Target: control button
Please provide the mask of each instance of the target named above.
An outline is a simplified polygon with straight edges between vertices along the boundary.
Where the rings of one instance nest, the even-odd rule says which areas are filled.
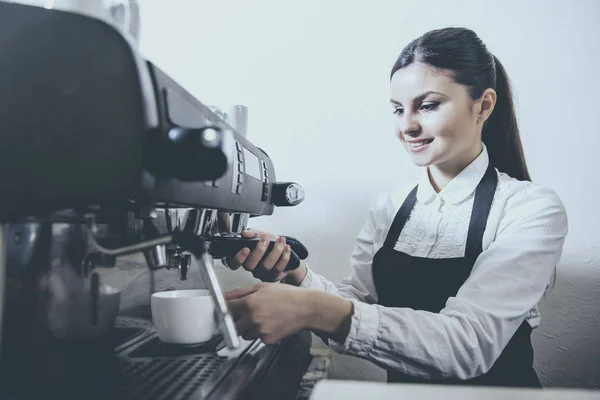
[[[239,184],[243,183],[243,175],[238,175],[237,181]]]
[[[237,157],[239,162],[243,162],[243,158],[242,153],[237,153]]]
[[[264,177],[267,178],[268,178],[268,172],[266,169],[262,172],[264,172]]]
[[[238,164],[238,170],[241,174],[243,172],[243,168],[242,164]]]
[[[234,142],[236,143],[236,147],[239,152],[243,151],[242,150],[242,147],[240,143],[238,141]]]
[[[267,201],[268,197],[268,186],[264,185],[263,186],[262,195],[261,197],[261,201]]]
[[[241,194],[242,190],[242,185],[237,185],[236,192],[237,194]]]

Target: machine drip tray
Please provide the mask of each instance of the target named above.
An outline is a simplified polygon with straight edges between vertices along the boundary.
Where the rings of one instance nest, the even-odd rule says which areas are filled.
[[[143,344],[128,354],[128,358],[154,358],[171,357],[190,356],[209,353],[215,354],[224,344],[222,335],[217,335],[210,340],[201,344],[191,345],[184,345],[168,344],[160,341],[158,337],[155,337]]]
[[[129,327],[116,327],[111,330],[109,335],[109,339],[113,345],[114,348],[118,348],[122,345],[131,341],[142,334],[147,330],[143,328]]]
[[[203,398],[210,393],[223,375],[235,364],[235,360],[231,360],[218,354],[219,349],[225,346],[222,335],[217,335],[209,341],[198,345],[176,345],[163,343],[157,336],[147,337],[130,348],[119,357],[119,369],[118,398],[125,399],[145,399],[149,400],[160,399],[177,400]]]
[[[108,339],[117,353],[130,346],[151,335],[154,331],[154,329],[150,322],[143,320],[133,318],[119,317],[116,322],[115,325],[109,334]]]

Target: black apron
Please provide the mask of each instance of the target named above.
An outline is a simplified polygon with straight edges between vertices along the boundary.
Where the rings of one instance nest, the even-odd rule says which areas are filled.
[[[453,297],[468,278],[477,258],[482,251],[482,240],[498,180],[496,171],[490,162],[486,172],[476,189],[465,252],[465,256],[447,259],[415,257],[393,249],[405,224],[409,217],[416,202],[417,185],[409,194],[396,215],[382,247],[375,255],[373,261],[373,277],[380,305],[388,307],[400,307],[439,313],[444,307],[449,297]],[[388,370],[388,382],[429,383],[521,387],[542,387],[533,368],[533,352],[530,336],[532,329],[526,320],[518,329],[490,370],[485,374],[469,380],[448,379],[442,378],[432,380],[411,377],[397,371]]]

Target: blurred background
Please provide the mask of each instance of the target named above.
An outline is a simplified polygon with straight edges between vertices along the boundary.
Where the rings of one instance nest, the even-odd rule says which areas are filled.
[[[545,386],[600,388],[600,214],[597,164],[600,145],[600,130],[597,124],[600,101],[600,26],[600,2],[596,0],[561,1],[553,0],[465,0],[424,2],[395,0],[360,2],[339,1],[235,0],[204,1],[194,0],[142,0],[141,52],[185,87],[203,103],[224,108],[237,103],[249,107],[248,138],[266,151],[274,162],[278,180],[299,182],[306,189],[306,199],[300,206],[277,210],[273,216],[251,220],[250,226],[297,237],[310,249],[309,263],[312,268],[336,283],[349,273],[349,258],[358,232],[366,220],[368,208],[380,194],[402,184],[416,172],[392,130],[392,109],[389,103],[389,71],[404,46],[428,30],[450,26],[471,27],[503,63],[512,81],[524,148],[533,181],[554,188],[567,208],[570,228],[554,290],[541,302],[542,324],[535,334],[536,368]],[[384,371],[365,361],[335,354],[331,377],[339,379],[385,380]],[[218,276],[227,289],[255,282],[245,271],[229,271],[221,267]],[[324,345],[315,337],[314,346]]]

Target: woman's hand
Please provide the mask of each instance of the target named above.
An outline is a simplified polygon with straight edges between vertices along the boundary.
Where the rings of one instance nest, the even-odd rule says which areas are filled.
[[[243,238],[260,238],[260,241],[252,252],[249,248],[242,249],[231,259],[226,261],[226,265],[231,269],[236,270],[241,266],[252,273],[254,277],[265,282],[277,282],[287,277],[292,272],[284,271],[290,259],[291,250],[290,246],[286,244],[285,238],[266,232],[249,229],[241,233]],[[301,266],[293,272],[293,276],[292,283],[299,284],[306,274],[306,268],[303,262]],[[269,254],[265,258],[265,253],[271,239],[276,240],[276,242]]]
[[[238,333],[246,340],[260,339],[267,344],[276,343],[302,330],[311,330],[340,342],[344,342],[350,330],[351,321],[354,311],[352,302],[347,299],[324,292],[299,288],[289,285],[269,283],[259,283],[259,284],[225,293],[227,305],[235,320]]]
[[[289,285],[269,283],[259,283],[259,284],[225,293],[225,297],[228,307],[236,321],[236,327],[239,335],[248,340],[253,340],[258,338],[266,344],[276,343],[302,330],[309,329],[313,311],[312,303],[308,297],[312,292]]]

